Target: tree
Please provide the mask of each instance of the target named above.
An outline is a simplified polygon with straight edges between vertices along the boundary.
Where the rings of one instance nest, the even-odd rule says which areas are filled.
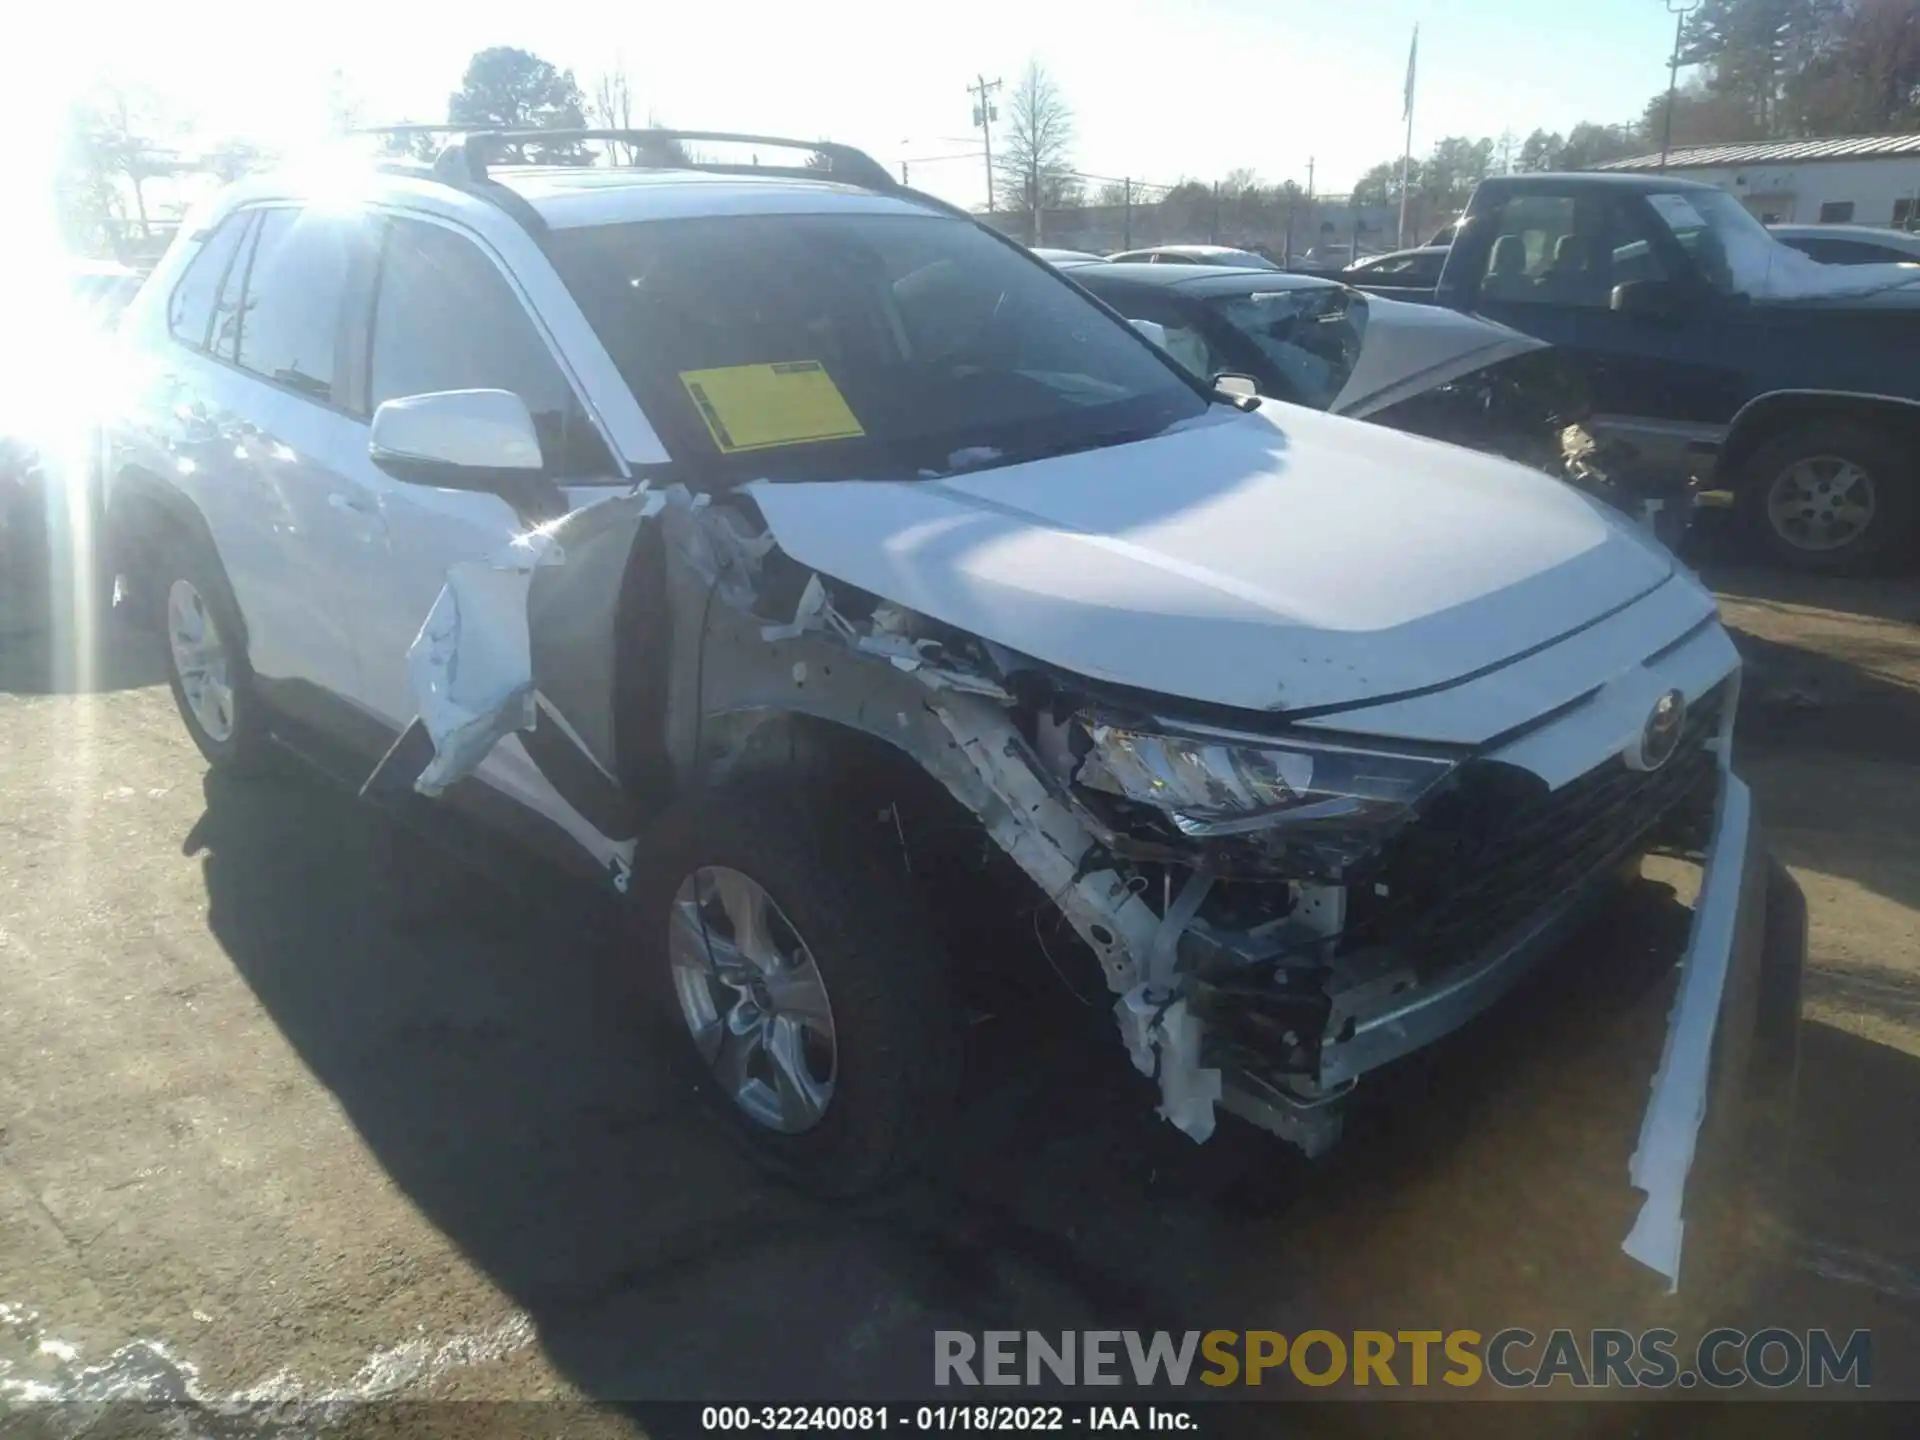
[[[1580,122],[1570,130],[1558,156],[1556,168],[1568,170],[1589,169],[1612,160],[1620,159],[1645,152],[1648,143],[1635,126]]]
[[[1518,154],[1517,167],[1521,172],[1543,172],[1561,169],[1561,157],[1565,147],[1565,138],[1557,132],[1549,132],[1535,128],[1522,143]]]
[[[1520,142],[1519,137],[1511,128],[1506,128],[1493,144],[1490,173],[1501,174],[1511,174],[1517,167]]]
[[[1006,131],[997,165],[1001,204],[1011,210],[1025,210],[1031,217],[1031,242],[1042,240],[1042,211],[1078,203],[1083,187],[1072,171],[1070,151],[1074,136],[1073,115],[1052,77],[1037,60],[1031,60],[1007,102]]]
[[[1428,158],[1423,163],[1415,190],[1433,210],[1456,211],[1464,208],[1474,188],[1486,175],[1490,167],[1494,143],[1493,139],[1450,136],[1437,142]]]
[[[1745,141],[1763,138],[1762,130],[1747,106],[1739,99],[1710,91],[1699,76],[1681,85],[1673,96],[1673,121],[1670,144],[1675,149],[1699,145]],[[1640,151],[1657,150],[1668,135],[1666,123],[1669,96],[1664,90],[1649,101],[1640,126]]]
[[[111,86],[70,108],[54,182],[59,224],[70,245],[93,252],[108,251],[125,260],[136,243],[148,246],[153,238],[145,188],[147,181],[193,168],[153,137],[170,129],[168,118],[151,95]]]
[[[336,67],[330,73],[328,91],[329,131],[333,136],[346,136],[362,127],[364,106],[360,96],[347,79],[343,70]]]
[[[266,167],[274,158],[271,153],[247,141],[231,138],[215,146],[203,154],[199,167],[213,174],[223,183],[232,183],[246,175]]]
[[[1369,168],[1354,182],[1350,202],[1357,207],[1396,206],[1401,194],[1402,160],[1395,159],[1381,162]],[[1408,185],[1417,191],[1421,183],[1422,162],[1414,161],[1408,168]]]
[[[1831,32],[1842,11],[1844,0],[1705,0],[1683,28],[1682,63],[1707,66],[1703,81],[1709,94],[1736,99],[1761,135],[1769,137],[1787,133],[1780,105],[1790,80],[1830,43]]]
[[[1825,43],[1785,85],[1782,103],[1783,122],[1800,135],[1920,131],[1920,8],[1910,0],[1853,0],[1834,20]]]
[[[1100,184],[1093,196],[1093,204],[1105,207],[1119,207],[1131,202],[1137,204],[1141,202],[1137,187],[1130,192],[1128,185],[1123,181],[1108,181]]]
[[[616,68],[602,73],[596,81],[593,96],[587,105],[587,114],[596,128],[627,130],[635,129],[632,88],[629,76],[616,62]],[[682,166],[692,163],[688,150],[677,141],[650,139],[637,144],[619,141],[609,142],[609,157],[613,163],[631,165],[644,164],[661,167]],[[658,120],[650,111],[642,128],[659,129]]]
[[[495,129],[584,129],[584,98],[571,72],[556,69],[552,64],[524,50],[511,47],[492,47],[475,53],[465,73],[461,89],[449,97],[448,118],[453,125]],[[587,164],[591,160],[577,142],[550,144],[528,142],[504,146],[500,157],[507,163]]]
[[[65,246],[81,254],[111,254],[123,261],[128,257],[128,222],[116,167],[105,139],[106,120],[94,106],[78,102],[70,108],[61,138],[54,179],[55,219]]]

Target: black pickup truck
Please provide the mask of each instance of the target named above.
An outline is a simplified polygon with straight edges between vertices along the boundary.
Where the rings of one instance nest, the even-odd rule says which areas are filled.
[[[1481,181],[1452,239],[1436,288],[1419,290],[1353,273],[1348,282],[1387,296],[1433,303],[1497,320],[1562,348],[1584,375],[1592,408],[1586,427],[1643,469],[1733,492],[1737,508],[1754,537],[1784,560],[1806,569],[1850,572],[1910,552],[1920,511],[1920,267],[1892,265],[1825,266],[1778,243],[1732,196],[1709,185],[1649,175],[1581,173],[1500,176]]]

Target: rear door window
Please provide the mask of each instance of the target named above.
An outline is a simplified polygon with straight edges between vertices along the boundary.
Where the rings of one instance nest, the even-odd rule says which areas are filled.
[[[168,306],[168,329],[175,338],[198,349],[206,345],[217,294],[228,274],[252,215],[248,212],[228,216],[201,245],[173,289]]]
[[[260,217],[264,212],[254,210],[246,213],[243,237],[229,267],[214,310],[208,337],[208,348],[213,355],[230,363],[235,361],[242,311],[242,299]]]
[[[352,223],[341,218],[292,209],[270,209],[263,214],[247,273],[244,302],[237,320],[237,360],[241,367],[296,393],[328,404],[332,401],[342,309],[351,259]]]

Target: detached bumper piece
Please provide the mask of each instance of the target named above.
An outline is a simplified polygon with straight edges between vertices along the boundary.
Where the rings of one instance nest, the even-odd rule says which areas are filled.
[[[1737,1139],[1743,1126],[1787,1124],[1797,1066],[1801,978],[1807,947],[1806,907],[1798,885],[1766,852],[1747,786],[1729,774],[1718,808],[1714,834],[1664,1045],[1628,1178],[1647,1198],[1621,1249],[1678,1287],[1685,1239],[1688,1183],[1709,1120],[1724,1139]]]

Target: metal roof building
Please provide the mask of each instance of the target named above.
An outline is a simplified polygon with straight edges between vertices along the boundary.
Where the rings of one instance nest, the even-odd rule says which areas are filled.
[[[1689,147],[1671,151],[1667,158],[1666,169],[1794,163],[1808,161],[1907,157],[1920,158],[1920,133],[1785,141],[1769,141]],[[1661,157],[1658,152],[1614,161],[1594,167],[1603,170],[1659,170]]]
[[[1850,223],[1920,230],[1920,133],[1682,147],[1667,154],[1664,173],[1713,184],[1738,196],[1750,211],[1768,223]],[[1595,168],[1607,171],[1650,172],[1662,170],[1658,152],[1609,162]]]

